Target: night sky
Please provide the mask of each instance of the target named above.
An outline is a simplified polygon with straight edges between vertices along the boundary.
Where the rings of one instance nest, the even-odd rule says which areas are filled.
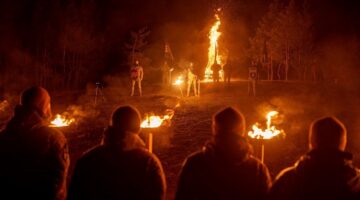
[[[61,54],[62,43],[61,36],[68,33],[66,26],[74,22],[74,27],[81,27],[85,33],[103,41],[105,50],[98,50],[107,53],[99,59],[101,63],[96,65],[105,66],[98,70],[102,75],[110,72],[127,71],[127,67],[118,67],[124,65],[124,56],[122,52],[125,44],[130,39],[130,32],[146,26],[151,32],[148,40],[147,55],[152,58],[152,65],[159,65],[163,52],[163,40],[169,41],[175,57],[178,61],[185,60],[194,60],[202,65],[206,62],[206,49],[208,44],[207,33],[212,22],[215,8],[222,7],[224,16],[221,30],[228,40],[227,48],[232,52],[242,54],[249,44],[249,40],[255,33],[260,20],[266,14],[270,1],[266,0],[148,0],[16,0],[2,0],[0,4],[0,67],[9,61],[9,52],[13,49],[30,52],[31,57],[44,46],[48,47],[55,54]],[[312,0],[308,2],[313,20],[315,44],[326,44],[334,39],[358,37],[360,32],[360,1],[340,0]],[[78,38],[87,38],[79,33]],[[75,50],[79,45],[74,43]],[[300,0],[295,0],[301,5]],[[284,0],[279,2],[288,2]]]

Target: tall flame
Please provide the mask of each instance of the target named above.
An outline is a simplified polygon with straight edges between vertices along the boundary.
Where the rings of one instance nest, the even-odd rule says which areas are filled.
[[[278,115],[278,112],[276,111],[270,111],[266,116],[267,120],[266,124],[267,126],[265,130],[262,130],[260,127],[259,123],[255,123],[252,127],[252,131],[250,131],[248,132],[248,136],[255,139],[263,139],[265,140],[270,139],[281,134],[285,134],[283,130],[279,130],[274,126],[271,125],[271,122],[272,118]]]
[[[205,80],[209,80],[212,74],[211,66],[214,64],[215,59],[216,59],[217,63],[221,65],[221,61],[219,56],[217,56],[218,48],[218,39],[222,33],[218,31],[218,30],[221,24],[221,22],[220,18],[218,14],[215,14],[215,18],[216,20],[209,32],[209,37],[210,45],[208,51],[208,62],[205,71]]]

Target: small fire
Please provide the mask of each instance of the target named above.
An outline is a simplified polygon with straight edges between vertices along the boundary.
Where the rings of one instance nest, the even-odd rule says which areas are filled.
[[[209,37],[210,45],[208,51],[208,62],[205,71],[205,80],[209,80],[212,74],[211,66],[214,64],[216,58],[217,63],[221,65],[221,60],[219,55],[218,57],[218,39],[222,33],[218,31],[218,30],[221,24],[221,22],[220,18],[218,14],[215,14],[215,18],[216,20],[209,32]],[[220,9],[217,10],[220,11]]]
[[[270,139],[281,134],[285,134],[286,133],[282,130],[279,130],[274,126],[271,125],[271,122],[272,118],[278,115],[278,112],[276,111],[271,111],[266,115],[267,120],[266,124],[267,126],[265,130],[263,130],[259,127],[259,123],[255,123],[252,127],[252,131],[250,131],[248,132],[248,136],[255,139],[261,139],[265,140]]]
[[[144,128],[157,128],[167,123],[169,123],[172,118],[174,114],[174,111],[170,109],[167,109],[166,112],[166,114],[162,116],[154,115],[155,114],[147,115],[146,117],[141,124],[141,127]]]
[[[183,84],[184,81],[183,80],[182,76],[179,76],[176,80],[173,85],[178,85],[178,86],[182,84]]]
[[[64,117],[59,114],[56,114],[55,119],[50,122],[52,124],[49,126],[54,127],[63,127],[68,126],[76,120],[74,118],[70,118],[70,119]]]

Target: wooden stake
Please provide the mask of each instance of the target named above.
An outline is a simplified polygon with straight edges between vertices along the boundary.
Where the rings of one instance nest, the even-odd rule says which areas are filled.
[[[153,134],[151,133],[149,133],[148,140],[148,144],[149,152],[152,153],[153,151]]]
[[[264,163],[264,155],[265,151],[264,153],[265,149],[264,151],[264,145],[262,142],[261,147],[261,162]]]

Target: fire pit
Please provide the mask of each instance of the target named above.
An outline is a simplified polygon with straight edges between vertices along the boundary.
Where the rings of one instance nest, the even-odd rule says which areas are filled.
[[[271,124],[272,118],[277,116],[279,113],[276,111],[271,111],[267,113],[266,118],[267,119],[266,124],[266,129],[264,130],[260,128],[260,125],[257,121],[252,127],[252,131],[250,131],[248,132],[248,136],[252,139],[260,141],[261,145],[261,161],[264,162],[265,150],[265,146],[264,142],[271,139],[282,135],[284,136],[285,134],[286,133],[282,130],[277,129],[274,125]]]
[[[141,124],[141,128],[142,128],[148,131],[148,149],[151,154],[153,151],[153,132],[157,129],[162,126],[170,126],[171,122],[171,120],[174,114],[174,110],[170,109],[167,109],[165,113],[167,114],[161,116],[153,114],[146,114],[146,116],[142,123]]]

